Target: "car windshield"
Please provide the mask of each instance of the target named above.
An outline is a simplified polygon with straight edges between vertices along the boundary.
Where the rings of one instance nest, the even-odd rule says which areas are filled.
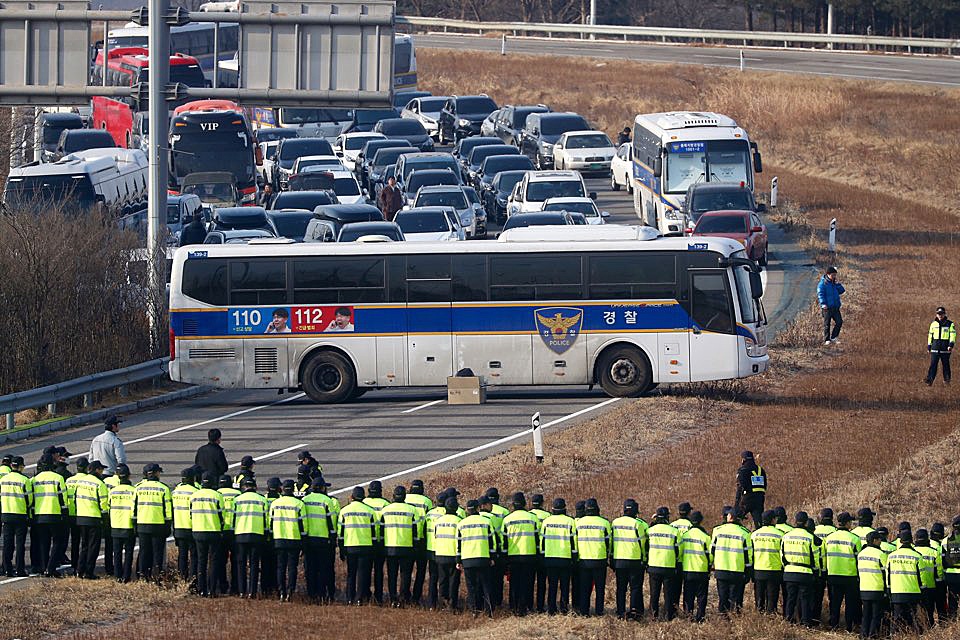
[[[582,116],[576,115],[557,115],[541,118],[540,130],[543,135],[558,135],[570,131],[588,129],[590,128]]]
[[[471,187],[464,187],[463,190],[466,196],[469,203],[474,204],[480,204],[479,195],[475,189]]]
[[[354,120],[359,124],[374,124],[382,119],[395,118],[397,117],[397,113],[392,109],[358,109],[355,112]]]
[[[748,191],[737,189],[736,190],[698,193],[694,193],[691,211],[698,213],[702,213],[707,211],[730,210],[753,210],[753,202]]]
[[[304,209],[312,211],[315,207],[323,205],[332,204],[333,200],[328,192],[283,192],[278,194],[272,205],[274,209]]]
[[[425,135],[425,130],[419,121],[410,119],[397,119],[382,122],[380,128],[380,132],[386,135]]]
[[[482,164],[482,170],[486,176],[494,175],[502,171],[507,170],[532,169],[532,162],[528,157],[520,155],[514,155],[505,157],[488,157]]]
[[[334,191],[339,196],[355,196],[360,195],[359,187],[357,182],[354,178],[348,177],[336,178],[334,184]]]
[[[409,179],[406,186],[407,193],[416,193],[420,188],[425,186],[446,185],[453,185],[458,184],[456,177],[450,172],[427,173],[421,172],[415,172]]]
[[[414,152],[414,149],[407,147],[402,147],[400,148],[389,148],[378,150],[373,160],[373,166],[379,168],[394,164],[401,155]]]
[[[442,206],[451,207],[459,210],[468,208],[467,201],[465,196],[462,191],[452,191],[428,192],[419,194],[415,203],[416,207]]]
[[[336,123],[347,122],[351,120],[351,114],[349,109],[342,109],[303,108],[280,108],[280,121],[285,124],[329,123]]]
[[[517,173],[502,173],[498,175],[496,180],[498,193],[502,195],[507,195],[511,193],[515,185],[522,180],[524,173],[519,172]]]
[[[566,149],[584,149],[597,148],[612,147],[614,143],[604,134],[592,134],[590,135],[584,135],[570,136],[567,138]]]
[[[667,144],[666,169],[666,190],[670,193],[684,193],[691,185],[703,182],[726,182],[738,184],[742,182],[752,190],[752,181],[749,148],[747,140],[732,140],[734,141],[676,142]]]
[[[347,225],[341,232],[337,242],[352,242],[364,236],[373,235],[381,235],[386,236],[395,241],[399,241],[400,237],[395,228],[391,226],[386,226],[383,228],[369,229],[371,228],[351,228]]]
[[[569,202],[549,203],[544,207],[544,211],[560,211],[577,212],[582,214],[586,217],[598,217],[599,213],[595,204],[592,202]]]
[[[115,147],[116,144],[111,135],[105,131],[79,131],[76,133],[67,135],[64,144],[64,152],[67,153],[83,150],[106,147]]]
[[[528,108],[517,108],[513,114],[513,127],[520,130],[525,124],[527,116],[528,116],[532,113],[544,112],[544,109],[536,108],[532,109]]]
[[[298,167],[301,172],[308,167],[340,167],[343,165],[337,157],[317,159],[305,159],[301,157],[298,163]]]
[[[488,114],[497,109],[496,103],[491,99],[487,97],[468,97],[457,99],[457,111],[461,114]]]
[[[401,212],[397,214],[395,221],[400,227],[404,234],[423,233],[446,232],[450,231],[449,221],[444,213],[437,211],[424,211],[426,212],[407,213]]]
[[[9,206],[19,206],[33,210],[50,206],[64,206],[69,209],[71,204],[82,209],[91,207],[97,201],[89,176],[48,175],[46,176],[32,176],[21,178],[8,178],[3,201]]]
[[[526,200],[533,202],[541,202],[549,198],[568,197],[584,197],[583,184],[578,180],[565,180],[563,181],[555,181],[533,182],[528,183],[527,189]]]
[[[379,136],[373,138],[369,137],[349,137],[345,138],[345,149],[353,151],[362,149],[364,145],[372,139],[379,139]]]
[[[272,221],[278,232],[280,237],[283,237],[298,240],[303,239],[308,224],[313,217],[312,213],[292,213],[288,214],[278,214],[271,217]]]
[[[441,111],[446,101],[444,98],[422,98],[420,101],[420,113],[437,113]]]
[[[230,172],[241,183],[252,180],[255,173],[254,157],[247,147],[246,139],[235,132],[224,132],[222,133],[206,133],[202,136],[188,135],[173,139],[171,152],[175,176],[184,176],[198,172],[209,171],[211,166],[216,166],[218,171]]]
[[[695,233],[702,235],[713,233],[745,234],[747,231],[746,216],[732,216],[712,215],[701,217],[695,229]]]
[[[303,156],[328,155],[334,155],[330,143],[325,140],[319,139],[286,139],[280,147],[279,160],[284,161],[291,161]]]

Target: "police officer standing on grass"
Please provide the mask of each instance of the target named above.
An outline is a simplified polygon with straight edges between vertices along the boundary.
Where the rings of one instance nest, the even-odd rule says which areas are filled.
[[[543,563],[543,558],[542,553],[538,553],[537,564],[535,579],[535,605],[537,613],[545,613],[546,588],[547,580],[546,573]],[[544,503],[544,496],[541,494],[535,494],[531,496],[531,507],[530,511],[538,520],[541,524],[546,518],[550,516],[549,512],[543,509]]]
[[[134,512],[135,502],[135,489],[130,480],[130,469],[125,463],[119,463],[115,470],[116,483],[108,492],[109,513],[110,521],[110,535],[113,541],[113,575],[119,583],[127,583],[131,580],[133,573],[133,555],[136,538],[135,528],[136,524]]]
[[[679,579],[679,568],[682,564],[679,552],[680,537],[678,531],[669,522],[669,508],[662,506],[657,509],[651,525],[648,530],[649,551],[647,571],[650,577],[650,608],[654,619],[659,618],[661,590],[663,592],[665,617],[668,621],[675,617],[676,605],[674,597],[677,592],[674,582]]]
[[[159,580],[164,569],[166,557],[166,539],[173,519],[171,493],[168,486],[159,480],[159,475],[163,470],[157,463],[150,463],[143,467],[144,479],[136,485],[134,500],[134,515],[136,522],[140,548],[139,559],[139,572],[142,578]]]
[[[496,535],[490,519],[481,515],[479,509],[480,503],[476,500],[472,500],[467,503],[467,516],[457,524],[458,568],[462,569],[467,587],[468,599],[476,615],[484,611],[491,617],[493,609],[490,597],[493,589],[492,571],[494,562],[493,555],[497,547]]]
[[[938,620],[946,621],[947,616],[947,610],[945,572],[945,567],[943,563],[943,556],[944,552],[943,543],[945,536],[945,529],[943,523],[936,522],[931,526],[929,535],[930,539],[930,546],[936,550],[940,565],[936,575],[936,588],[935,601]]]
[[[741,465],[738,469],[736,480],[737,487],[734,507],[739,509],[743,512],[751,515],[756,529],[762,526],[762,513],[764,508],[765,494],[768,488],[768,478],[765,470],[755,461],[755,455],[750,451],[742,451],[741,456]]]
[[[232,595],[239,595],[237,554],[236,553],[234,531],[235,514],[234,507],[235,499],[241,492],[233,487],[231,478],[227,475],[221,475],[219,479],[219,491],[224,499],[223,552],[220,559],[221,564],[218,570],[221,591],[225,593],[229,590]],[[229,586],[227,582],[227,576],[229,568]]]
[[[200,596],[207,597],[215,594],[218,589],[218,574],[223,552],[222,534],[224,526],[224,498],[217,490],[218,476],[211,472],[205,472],[202,477],[202,487],[192,494],[190,501],[190,511],[192,530],[197,556],[197,591]]]
[[[713,560],[711,549],[711,537],[702,526],[703,518],[701,511],[693,511],[689,516],[690,527],[681,537],[679,547],[682,573],[684,582],[683,589],[683,611],[696,622],[702,622],[705,617],[710,571]]]
[[[834,514],[832,508],[823,508],[820,512],[818,522],[812,532],[820,545],[820,571],[815,573],[811,596],[812,608],[812,620],[815,625],[819,625],[822,619],[823,600],[826,589],[826,568],[825,563],[826,559],[823,555],[823,540],[837,530],[833,523]]]
[[[45,454],[37,465],[38,471],[32,482],[34,501],[34,532],[37,537],[31,537],[31,545],[38,544],[38,566],[47,577],[63,577],[58,568],[59,561],[66,548],[68,531],[66,527],[66,516],[68,512],[66,497],[66,486],[63,477],[54,470],[56,463],[52,457]]]
[[[851,632],[860,624],[861,614],[861,604],[858,591],[858,556],[863,547],[859,537],[850,531],[851,515],[844,511],[837,516],[838,528],[823,539],[826,561],[826,579],[828,586],[830,609],[829,625],[833,631],[839,628],[840,611],[845,600],[846,604],[844,615],[847,631]]]
[[[607,569],[612,543],[612,532],[610,522],[601,516],[598,502],[594,497],[585,501],[585,516],[578,520],[576,532],[578,543],[580,583],[579,606],[581,615],[588,616],[590,612],[591,591],[595,592],[595,615],[603,616]]]
[[[861,605],[861,618],[860,639],[877,638],[883,614],[885,594],[887,587],[885,579],[886,555],[881,549],[881,535],[876,532],[869,532],[866,537],[866,544],[857,556],[857,568]]]
[[[942,366],[943,382],[949,386],[951,379],[950,356],[956,343],[957,332],[953,321],[948,319],[945,308],[941,306],[937,308],[935,318],[930,324],[928,332],[928,350],[931,356],[930,366],[925,381],[928,386],[933,384],[937,374],[938,364]]]
[[[551,515],[541,522],[541,552],[547,577],[546,610],[551,615],[555,615],[558,611],[563,614],[568,613],[572,571],[577,557],[578,549],[576,534],[576,521],[566,514],[566,504],[564,498],[556,498],[553,502]],[[559,610],[558,607],[558,591],[559,593]]]
[[[818,563],[819,550],[816,546],[814,535],[805,529],[808,519],[807,512],[801,511],[796,514],[795,521],[797,526],[782,537],[781,556],[784,567],[783,579],[786,586],[785,617],[789,623],[796,619],[805,626],[812,626],[812,604],[811,599],[814,576]]]
[[[363,487],[355,487],[352,492],[351,502],[340,510],[337,523],[337,537],[340,548],[340,558],[347,563],[346,594],[348,603],[357,605],[370,601],[371,565],[376,553],[375,544],[379,535],[379,519],[376,511],[365,502],[365,493]]]
[[[927,529],[920,528],[916,532],[914,549],[923,556],[925,563],[922,571],[921,592],[921,608],[925,616],[928,626],[933,626],[936,607],[936,576],[942,572],[942,565],[939,553],[931,544]]]
[[[414,479],[411,483],[406,495],[406,502],[412,505],[417,509],[418,521],[418,535],[415,546],[414,569],[414,577],[412,589],[412,602],[418,606],[422,602],[424,585],[426,581],[429,562],[429,556],[427,548],[427,525],[426,516],[433,508],[433,502],[424,493],[424,485],[422,480]]]
[[[841,312],[841,296],[845,293],[845,289],[839,281],[837,270],[834,266],[829,266],[818,283],[817,296],[823,319],[823,327],[824,345],[828,346],[833,342],[837,342],[843,323]],[[831,331],[831,322],[833,326]]]
[[[378,531],[379,536],[374,539],[374,554],[372,559],[373,567],[373,599],[378,605],[383,603],[384,570],[386,557],[382,532]],[[376,480],[369,483],[367,490],[367,497],[362,501],[373,509],[377,516],[378,524],[380,520],[380,512],[391,503],[382,497],[382,483]]]
[[[32,513],[34,496],[32,486],[32,480],[22,473],[24,461],[21,456],[10,457],[8,472],[0,480],[0,522],[2,526],[3,552],[3,572],[8,577],[26,577],[25,560],[25,548],[28,524]]]
[[[406,502],[406,488],[399,484],[393,491],[393,502],[384,508],[380,513],[388,571],[388,589],[391,605],[398,608],[408,605],[411,599],[412,574],[416,543],[419,538],[419,518],[417,508]]]
[[[643,582],[645,560],[647,552],[647,524],[638,517],[639,506],[635,500],[628,499],[624,502],[623,515],[613,520],[611,524],[612,532],[612,542],[611,565],[614,571],[616,580],[616,610],[618,619],[638,619],[642,616],[643,606],[642,602],[643,596],[642,586]],[[629,590],[629,610],[627,606],[627,594]]]
[[[899,534],[900,548],[889,555],[887,559],[886,576],[893,612],[894,623],[900,631],[919,632],[916,617],[916,610],[921,598],[922,573],[926,562],[923,557],[913,546],[913,538],[910,530],[906,529]]]
[[[267,490],[266,495],[268,524],[264,539],[264,544],[260,551],[261,567],[261,592],[266,596],[271,596],[275,594],[277,589],[276,578],[276,556],[273,543],[273,533],[270,529],[269,517],[269,508],[280,496],[282,483],[279,477],[272,477],[267,480],[266,486]]]
[[[88,466],[89,473],[84,475],[77,484],[75,497],[77,502],[76,522],[81,534],[81,545],[79,549],[79,559],[77,565],[77,576],[87,579],[96,579],[95,570],[104,531],[105,520],[109,517],[109,502],[107,486],[102,479],[104,465],[95,459]]]
[[[76,521],[76,494],[77,484],[86,477],[89,467],[89,460],[85,457],[80,457],[76,464],[77,473],[65,478],[67,503],[68,507],[67,525],[69,535],[70,559],[75,575],[80,576],[79,568],[81,533]]]
[[[327,595],[327,583],[332,580],[324,562],[331,547],[331,535],[335,527],[335,517],[331,513],[330,505],[321,490],[327,484],[321,476],[312,480],[311,491],[303,498],[306,535],[304,542],[304,575],[306,582],[308,596],[312,602],[318,603]]]
[[[534,580],[539,542],[540,523],[536,516],[526,510],[526,499],[523,493],[517,492],[512,497],[511,504],[512,510],[503,520],[502,526],[507,558],[507,564],[510,575],[510,589],[509,600],[511,611],[516,615],[525,616],[533,607]]]
[[[423,530],[429,567],[429,575],[427,589],[428,606],[434,610],[439,604],[439,586],[440,570],[436,563],[435,544],[435,532],[434,528],[437,520],[446,514],[445,502],[447,495],[445,489],[437,495],[436,505],[423,516]]]
[[[320,599],[326,602],[333,602],[336,594],[336,581],[335,562],[337,542],[336,530],[340,507],[339,500],[327,494],[328,487],[332,485],[321,475],[313,478],[311,495],[313,496],[312,500],[318,500],[326,504],[329,522],[327,539],[328,543],[320,547]]]
[[[289,602],[296,589],[297,573],[302,540],[306,530],[304,523],[304,507],[302,501],[294,496],[295,482],[288,479],[282,483],[282,495],[270,505],[270,518],[276,562],[277,582],[280,602]]]
[[[267,499],[256,491],[256,479],[252,476],[244,476],[242,483],[242,493],[234,501],[234,530],[238,561],[239,596],[251,599],[257,596],[260,574],[260,560],[266,532],[269,528],[269,510]]]
[[[783,566],[781,555],[782,538],[784,533],[775,526],[776,514],[775,510],[766,510],[762,517],[763,526],[755,531],[751,535],[754,552],[754,588],[756,608],[761,612],[772,613],[776,612],[782,582]]]
[[[181,579],[188,580],[195,578],[197,571],[197,564],[196,549],[193,538],[190,501],[193,495],[198,489],[196,482],[196,466],[191,466],[181,470],[181,482],[175,486],[171,493],[173,516],[174,541],[178,551],[178,572]]]
[[[738,612],[742,609],[745,586],[753,563],[753,548],[750,533],[740,525],[741,515],[735,508],[728,506],[723,509],[725,519],[724,523],[714,528],[711,537],[711,547],[719,601],[719,613]]]
[[[438,595],[435,606],[442,608],[449,608],[455,611],[459,609],[460,573],[457,568],[458,557],[458,540],[457,531],[461,518],[458,513],[459,505],[455,496],[445,497],[444,504],[444,514],[435,520],[434,527],[434,556],[436,569],[438,573]]]
[[[951,534],[942,541],[941,548],[941,554],[944,567],[947,596],[947,617],[956,618],[960,601],[960,514],[952,520]]]

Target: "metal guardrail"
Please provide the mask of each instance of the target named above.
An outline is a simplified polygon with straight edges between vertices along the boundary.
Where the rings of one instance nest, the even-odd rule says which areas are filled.
[[[659,39],[666,42],[672,40],[704,42],[708,41],[744,44],[748,42],[788,45],[794,43],[831,46],[842,45],[863,49],[874,47],[894,47],[905,48],[909,51],[916,49],[941,50],[951,54],[953,49],[960,49],[960,40],[936,38],[896,37],[870,35],[748,31],[707,30],[684,28],[667,28],[612,25],[597,25],[509,22],[486,22],[414,16],[396,16],[396,24],[417,27],[438,28],[444,31],[503,32],[519,35],[544,34],[575,34],[581,37],[602,36],[609,38]]]
[[[83,407],[93,406],[93,393],[119,387],[121,395],[125,395],[127,385],[167,375],[169,358],[166,357],[114,370],[85,376],[52,385],[6,395],[0,397],[0,413],[5,416],[4,422],[6,429],[14,428],[14,414],[19,411],[45,406],[50,415],[56,415],[56,403],[83,395]]]

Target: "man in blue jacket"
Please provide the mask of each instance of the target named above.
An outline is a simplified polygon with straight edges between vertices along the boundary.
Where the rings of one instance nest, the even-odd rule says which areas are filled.
[[[846,290],[839,281],[836,268],[830,265],[820,280],[817,291],[817,295],[824,322],[824,346],[837,341],[843,322],[841,314],[841,296]],[[831,332],[831,322],[834,324]]]

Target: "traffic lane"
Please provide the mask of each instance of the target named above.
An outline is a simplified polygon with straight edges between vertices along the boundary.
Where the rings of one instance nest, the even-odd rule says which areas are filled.
[[[860,79],[932,84],[944,86],[960,86],[960,60],[944,57],[853,53],[805,50],[744,48],[745,68],[776,72],[813,74]],[[732,47],[719,47],[679,45],[658,45],[653,43],[576,40],[554,40],[543,38],[507,38],[507,53],[513,53],[623,59],[649,62],[739,68],[740,62],[739,50]],[[464,50],[500,52],[501,40],[460,34],[429,34],[416,36],[416,45],[426,48],[454,48]]]

